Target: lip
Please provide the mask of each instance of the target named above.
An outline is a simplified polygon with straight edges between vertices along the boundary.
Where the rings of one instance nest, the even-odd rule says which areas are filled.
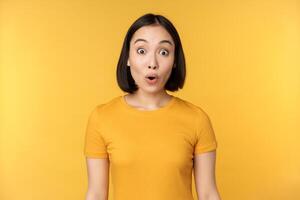
[[[152,77],[158,78],[158,75],[154,73],[149,73],[151,74],[147,74],[145,77],[145,78]]]
[[[149,78],[145,78],[145,80],[148,84],[153,86],[157,84],[158,82],[158,78],[157,78],[150,80]]]

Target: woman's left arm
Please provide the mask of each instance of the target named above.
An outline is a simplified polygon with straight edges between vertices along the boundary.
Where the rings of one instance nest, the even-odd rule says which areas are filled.
[[[216,184],[215,175],[216,150],[212,151],[206,152],[205,153],[197,154],[194,157],[194,174],[196,189],[198,197],[199,200],[221,200]]]

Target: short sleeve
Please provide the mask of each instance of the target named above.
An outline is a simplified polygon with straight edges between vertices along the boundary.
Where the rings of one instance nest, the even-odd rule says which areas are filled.
[[[198,154],[206,152],[215,150],[218,147],[217,142],[213,127],[211,121],[209,117],[206,113],[203,112],[197,121],[197,125],[196,130],[197,128],[196,135],[196,142],[194,150],[194,154]]]
[[[100,118],[99,117],[100,107],[104,104],[100,104],[94,108],[89,116],[85,131],[84,153],[85,157],[98,158],[106,158],[109,156],[108,155],[105,142],[99,130],[99,126],[101,122]]]

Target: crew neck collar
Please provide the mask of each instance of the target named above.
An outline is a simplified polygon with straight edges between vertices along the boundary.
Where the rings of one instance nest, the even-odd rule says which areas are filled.
[[[131,112],[143,114],[149,114],[160,113],[171,109],[175,102],[177,97],[172,95],[171,94],[171,99],[162,107],[152,110],[141,110],[134,107],[128,104],[125,99],[125,95],[121,95],[120,97],[119,95],[119,99],[123,107],[127,110]]]

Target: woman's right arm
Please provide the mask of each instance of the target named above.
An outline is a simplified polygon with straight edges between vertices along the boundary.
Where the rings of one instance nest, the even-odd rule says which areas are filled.
[[[108,200],[109,182],[109,159],[107,158],[88,158],[87,156],[86,160],[88,176],[88,187],[86,195],[86,200]]]

